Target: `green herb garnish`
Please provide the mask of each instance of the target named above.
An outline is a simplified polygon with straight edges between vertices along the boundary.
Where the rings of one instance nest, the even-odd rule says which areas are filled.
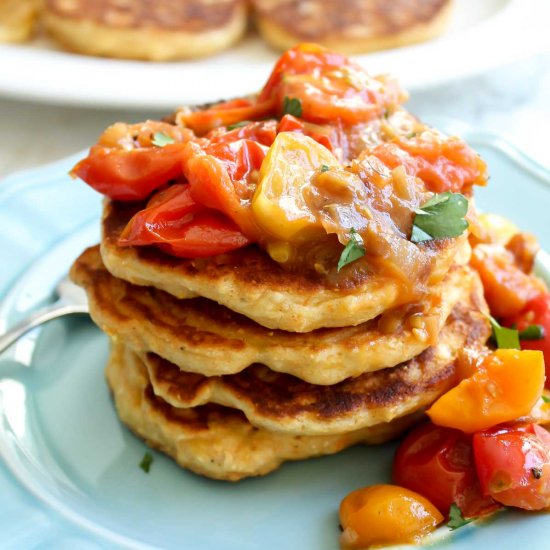
[[[151,465],[153,461],[153,456],[148,452],[146,452],[143,457],[139,465],[139,466],[145,473],[149,473]]]
[[[227,126],[227,130],[230,131],[231,131],[235,129],[243,127],[251,123],[251,121],[245,120]]]
[[[550,403],[550,398],[543,394],[542,393],[541,397],[544,403]]]
[[[345,266],[362,257],[365,255],[366,251],[362,237],[358,234],[356,230],[352,228],[350,231],[350,238],[341,254],[338,264],[337,269],[338,272]]]
[[[287,114],[292,115],[296,117],[301,117],[303,112],[301,100],[298,98],[291,98],[285,95],[283,102],[283,114]]]
[[[175,140],[170,136],[162,132],[155,132],[153,136],[152,143],[154,145],[158,147],[163,147],[169,144],[175,143]]]
[[[328,166],[324,164],[322,166],[321,164],[320,172],[323,173],[329,170],[329,166]]]
[[[539,340],[544,339],[545,336],[544,327],[540,325],[530,325],[523,330],[519,331],[519,340]]]
[[[436,194],[416,211],[412,230],[411,241],[416,243],[436,239],[460,236],[469,225],[465,218],[468,208],[468,201],[462,194],[458,193],[444,192],[446,193]]]
[[[474,518],[470,519],[465,519],[459,507],[454,503],[450,506],[449,516],[449,520],[447,524],[451,531],[453,531],[468,524],[472,522]]]
[[[492,337],[495,342],[498,349],[515,349],[520,350],[519,333],[517,329],[502,327],[492,316],[488,316],[492,327]]]

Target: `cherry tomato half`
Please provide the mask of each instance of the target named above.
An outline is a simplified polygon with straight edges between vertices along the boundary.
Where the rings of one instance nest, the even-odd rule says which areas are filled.
[[[500,507],[492,498],[483,496],[479,485],[474,461],[471,436],[454,429],[440,427],[428,422],[412,431],[401,444],[396,453],[393,468],[393,482],[424,496],[438,508],[442,514],[448,515],[451,505],[455,502],[465,517],[475,517],[493,512]]]
[[[539,510],[550,506],[550,434],[543,428],[535,423],[526,425],[502,425],[474,434],[473,445],[476,465],[480,483],[483,493],[508,506],[518,507],[527,510]]]

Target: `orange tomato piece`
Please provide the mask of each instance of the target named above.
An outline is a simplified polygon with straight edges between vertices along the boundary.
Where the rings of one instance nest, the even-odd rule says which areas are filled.
[[[363,548],[374,545],[384,545],[411,542],[415,542],[436,528],[444,519],[443,515],[424,497],[410,490],[393,485],[376,485],[356,490],[345,497],[341,503],[339,511],[340,523],[344,530],[341,539],[342,546],[349,548]]]
[[[485,357],[474,374],[463,380],[455,387],[440,397],[427,412],[433,423],[437,425],[461,430],[466,433],[472,433],[486,429],[501,423],[514,420],[528,414],[540,398],[544,386],[545,370],[543,354],[539,351],[523,351],[507,349],[499,349]]]
[[[523,272],[515,262],[515,258],[512,252],[499,245],[479,245],[474,248],[471,259],[471,265],[478,271],[484,286],[485,296],[491,312],[496,318],[511,317],[518,315],[524,308],[529,301],[545,292],[544,285],[537,279]]]

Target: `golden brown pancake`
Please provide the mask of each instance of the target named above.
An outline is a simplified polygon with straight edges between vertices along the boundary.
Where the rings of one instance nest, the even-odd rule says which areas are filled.
[[[38,0],[0,0],[0,42],[22,42],[29,39],[34,29],[36,19],[39,9]]]
[[[156,61],[201,57],[226,49],[242,36],[246,28],[246,4],[244,0],[145,0],[45,0],[44,23],[51,36],[70,49],[84,54]]]
[[[172,407],[154,394],[151,388],[145,367],[136,354],[120,346],[114,345],[106,370],[107,381],[112,391],[120,420],[151,446],[162,451],[173,458],[180,465],[198,474],[217,479],[236,481],[245,477],[264,475],[277,468],[285,461],[305,459],[311,457],[332,454],[357,443],[378,444],[399,436],[419,418],[419,414],[401,418],[395,421],[344,434],[321,436],[304,436],[275,433],[253,427],[240,411],[216,405],[210,405],[187,409]]]
[[[149,372],[151,383],[156,394],[175,407],[193,407],[210,403],[214,403],[242,410],[251,424],[270,431],[310,435],[342,433],[380,424],[419,410],[431,404],[443,393],[457,383],[455,360],[465,347],[479,351],[491,333],[488,320],[471,301],[456,305],[447,323],[441,332],[438,344],[428,349],[414,358],[395,367],[364,374],[330,386],[321,386],[307,383],[293,376],[274,372],[263,365],[254,365],[238,374],[219,377],[210,377],[184,372],[175,365],[154,354],[145,354],[143,358]]]
[[[448,23],[452,9],[453,0],[276,0],[253,0],[255,21],[264,39],[275,48],[285,50],[300,42],[314,42],[343,53],[354,54],[402,46],[427,40],[436,37],[444,31]]]
[[[138,351],[154,352],[184,370],[208,376],[217,376],[237,373],[254,363],[262,363],[273,370],[293,375],[314,384],[334,384],[349,377],[396,365],[414,357],[436,342],[438,335],[454,305],[458,302],[468,304],[472,295],[483,308],[483,290],[477,274],[467,266],[453,268],[443,283],[439,284],[422,304],[401,307],[355,327],[320,329],[304,334],[267,329],[243,316],[204,298],[180,300],[167,293],[151,287],[140,287],[114,277],[103,266],[97,246],[84,252],[75,263],[71,271],[72,280],[86,289],[92,318],[107,334],[124,342]]]
[[[199,295],[214,301],[248,317],[268,328],[299,332],[307,332],[324,327],[354,326],[374,318],[390,308],[406,303],[410,300],[397,279],[362,272],[339,287],[331,285],[320,275],[309,272],[288,272],[255,245],[226,254],[209,258],[187,259],[173,257],[154,247],[120,247],[117,243],[120,235],[130,218],[144,205],[106,201],[104,205],[102,230],[101,253],[105,266],[114,276],[138,285],[153,286],[180,298]],[[432,279],[442,280],[454,262],[467,260],[469,248],[466,234],[458,238],[428,241],[420,246],[436,250],[436,259],[432,271]]]

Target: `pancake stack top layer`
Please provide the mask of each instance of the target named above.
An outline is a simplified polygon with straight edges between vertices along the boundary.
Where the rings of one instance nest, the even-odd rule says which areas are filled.
[[[403,95],[391,80],[371,77],[345,57],[305,44],[284,54],[260,95],[177,113],[171,122],[151,122],[130,126],[118,124],[107,130],[87,157],[76,166],[73,173],[109,197],[105,200],[101,245],[85,251],[75,263],[70,274],[88,293],[92,318],[113,340],[107,375],[121,420],[142,437],[197,473],[228,480],[267,473],[283,461],[331,453],[356,443],[377,443],[394,437],[418,418],[422,410],[458,381],[457,363],[466,350],[481,351],[490,332],[480,279],[468,263],[471,252],[464,218],[473,185],[486,182],[485,165],[461,140],[444,136],[420,123],[400,106]],[[475,230],[475,211],[471,203],[468,217]]]

